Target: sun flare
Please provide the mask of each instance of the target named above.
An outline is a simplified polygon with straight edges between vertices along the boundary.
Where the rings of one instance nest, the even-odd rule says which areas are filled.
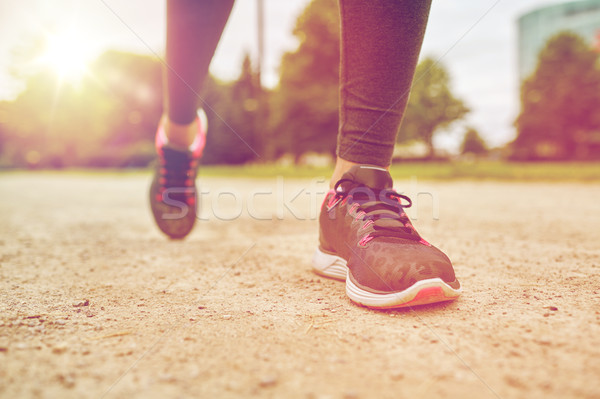
[[[44,50],[39,59],[40,63],[51,68],[63,79],[74,81],[78,81],[86,74],[91,57],[90,56],[89,47],[84,38],[79,35],[74,31],[69,31],[56,34],[48,34],[46,37],[46,45]]]

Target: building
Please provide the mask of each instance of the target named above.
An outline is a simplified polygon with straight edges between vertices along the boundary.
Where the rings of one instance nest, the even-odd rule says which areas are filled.
[[[600,51],[600,0],[583,0],[551,5],[536,9],[521,16],[518,20],[518,47],[519,77],[521,82],[535,70],[539,53],[543,48],[549,38],[558,33],[566,30],[571,31],[581,36]]]

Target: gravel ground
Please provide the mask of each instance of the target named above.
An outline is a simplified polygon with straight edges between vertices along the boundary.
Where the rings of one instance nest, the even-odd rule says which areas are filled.
[[[600,398],[600,187],[596,184],[565,183],[441,182],[398,181],[395,186],[417,200],[409,213],[421,235],[450,255],[465,293],[455,302],[391,311],[375,311],[353,305],[345,296],[343,283],[319,277],[310,272],[310,259],[317,241],[317,210],[326,187],[324,180],[244,179],[203,179],[203,212],[194,232],[185,241],[169,241],[155,229],[145,197],[150,175],[113,174],[7,173],[0,175],[0,397],[121,398],[204,397],[373,398],[479,397],[483,398]]]

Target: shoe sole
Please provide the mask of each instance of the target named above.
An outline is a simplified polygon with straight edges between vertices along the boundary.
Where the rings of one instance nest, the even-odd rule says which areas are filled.
[[[346,260],[338,256],[322,252],[318,247],[313,256],[312,263],[314,272],[322,276],[335,279],[342,281],[346,281],[348,270]]]
[[[408,288],[402,291],[390,293],[376,293],[364,290],[356,285],[349,276],[349,271],[346,260],[336,255],[324,253],[318,248],[313,257],[313,271],[320,275],[342,281],[346,281],[346,294],[353,302],[370,308],[379,309],[386,309],[415,306],[454,300],[461,294],[462,288],[454,289],[446,283],[440,278],[435,278],[423,280],[417,282]]]
[[[155,174],[149,192],[150,206],[155,223],[160,230],[172,240],[182,240],[191,232],[194,226],[198,212],[198,202],[196,197],[195,207],[191,207],[182,202],[177,202],[179,205],[187,207],[186,213],[179,218],[170,218],[164,216],[175,215],[185,209],[178,206],[171,207],[166,204],[156,202],[154,197],[158,191],[157,186],[157,178]],[[194,190],[197,194],[197,189],[194,182]]]

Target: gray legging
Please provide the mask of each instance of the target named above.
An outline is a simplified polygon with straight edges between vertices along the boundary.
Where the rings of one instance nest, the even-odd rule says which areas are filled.
[[[390,164],[396,135],[405,109],[429,13],[431,0],[339,0],[341,21],[340,117],[337,147],[337,155],[348,161],[386,166]],[[195,92],[199,90],[208,72],[209,65],[235,0],[167,0],[167,63],[169,67],[166,72],[167,106],[169,118],[177,124],[190,124],[195,118],[199,100]]]

